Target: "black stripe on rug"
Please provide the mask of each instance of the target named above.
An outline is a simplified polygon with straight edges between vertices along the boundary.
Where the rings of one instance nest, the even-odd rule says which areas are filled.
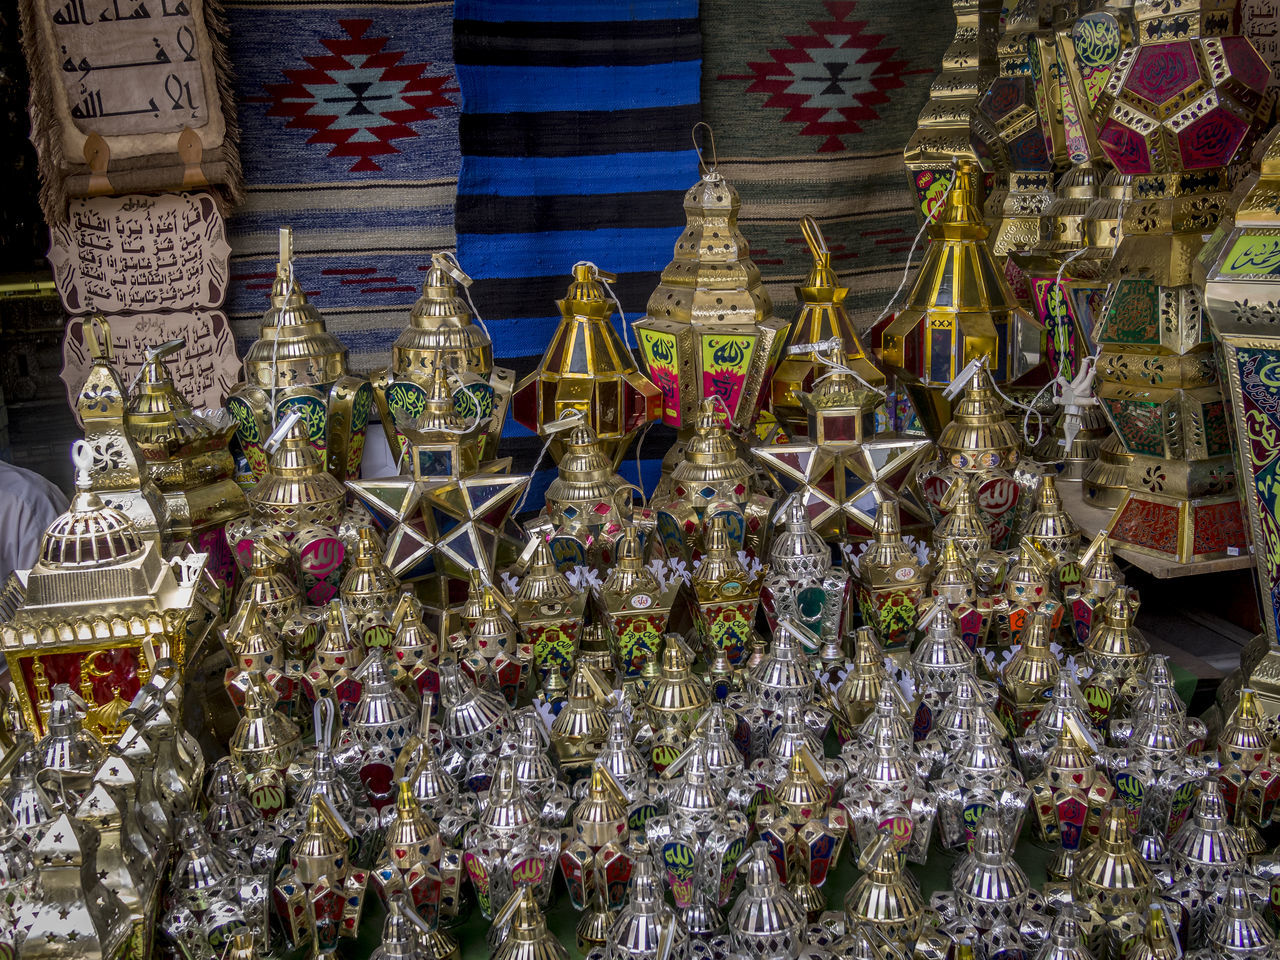
[[[684,227],[683,192],[668,190],[612,194],[521,196],[497,196],[485,194],[458,194],[456,201],[456,223],[465,224],[469,233],[505,234],[612,228],[623,222],[627,228],[674,228],[678,230]]]
[[[613,111],[569,111],[499,114],[460,114],[459,132],[464,154],[494,156],[570,157],[642,151],[683,151],[688,149],[691,128],[701,117],[700,103]]]
[[[470,288],[470,293],[477,304],[483,304],[485,316],[515,318],[525,317],[540,318],[554,316],[556,311],[555,301],[564,297],[572,278],[567,272],[551,276],[513,278],[503,277],[476,280]],[[660,272],[623,273],[610,285],[629,313],[642,312],[660,279]],[[607,258],[600,263],[601,269],[608,269]],[[601,257],[607,256],[607,251],[601,251]]]
[[[683,20],[647,20],[600,22],[495,22],[459,20],[454,23],[454,61],[459,65],[545,66],[556,67],[639,66],[701,59],[701,33],[697,19]]]

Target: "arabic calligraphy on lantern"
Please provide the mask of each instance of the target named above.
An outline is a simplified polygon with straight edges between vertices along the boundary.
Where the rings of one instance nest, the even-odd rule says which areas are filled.
[[[67,310],[73,314],[91,310],[152,312],[167,310],[189,310],[219,307],[225,296],[230,248],[226,240],[224,222],[211,195],[194,193],[181,195],[104,197],[71,201],[67,223],[53,229],[50,258],[58,291]]]
[[[52,27],[61,77],[73,123],[82,133],[109,136],[169,133],[202,127],[210,120],[209,109],[199,56],[198,27],[188,0],[47,0],[46,8]]]

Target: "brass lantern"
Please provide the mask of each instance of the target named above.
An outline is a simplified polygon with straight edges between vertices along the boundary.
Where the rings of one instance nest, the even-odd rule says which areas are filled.
[[[970,363],[980,357],[987,357],[994,380],[1000,385],[1018,382],[1039,363],[1044,329],[1019,304],[987,244],[988,232],[980,207],[980,170],[972,160],[959,160],[943,208],[929,228],[931,242],[906,305],[882,330],[881,358],[905,386],[927,431],[935,438],[950,418],[951,406],[944,392]]]
[[[373,402],[373,391],[367,380],[347,372],[347,349],[326,329],[323,319],[294,279],[291,227],[280,229],[280,250],[276,276],[271,293],[271,305],[262,317],[259,339],[248,349],[243,364],[245,382],[237,386],[228,397],[228,406],[237,421],[236,436],[254,481],[268,470],[268,454],[263,445],[285,415],[295,409],[303,413],[309,441],[321,455],[326,469],[339,480],[357,476],[363,456],[365,432]]]
[[[1218,3],[1187,3],[1162,15],[1156,6],[1139,14],[1139,44],[1123,52],[1096,110],[1102,118],[1098,141],[1120,173],[1131,175],[1135,198],[1125,214],[1125,232],[1112,263],[1113,288],[1094,336],[1102,348],[1097,367],[1097,392],[1103,411],[1133,460],[1128,469],[1128,493],[1115,512],[1109,531],[1114,542],[1141,553],[1182,564],[1225,557],[1248,548],[1237,492],[1229,425],[1201,293],[1194,284],[1193,261],[1226,209],[1232,177],[1229,166],[1243,158],[1260,127],[1269,70],[1246,37],[1207,35],[1231,31],[1232,18],[1220,16]]]
[[[661,391],[661,420],[687,435],[691,432],[702,400],[717,396],[729,421],[741,431],[751,427],[767,393],[767,387],[782,350],[787,324],[773,315],[773,306],[737,222],[740,202],[736,189],[713,168],[705,171],[683,198],[687,224],[676,244],[674,253],[648,303],[646,316],[633,325],[649,376]]]
[[[1251,534],[1263,612],[1263,631],[1247,646],[1242,658],[1242,680],[1254,689],[1267,715],[1280,715],[1280,511],[1272,485],[1278,453],[1276,439],[1280,434],[1280,390],[1271,374],[1280,355],[1280,343],[1275,334],[1275,321],[1280,312],[1280,280],[1275,271],[1280,259],[1280,228],[1273,199],[1280,190],[1280,132],[1273,131],[1256,152],[1256,170],[1236,194],[1239,199],[1234,211],[1227,214],[1199,256],[1195,269],[1197,280],[1203,278],[1205,305],[1220,345],[1220,374],[1228,386],[1236,443],[1236,467]],[[1225,709],[1230,709],[1230,699],[1239,684],[1223,683],[1220,698],[1226,697]]]
[[[615,281],[617,276],[600,271],[593,263],[577,263],[565,298],[557,302],[562,318],[536,370],[521,380],[512,399],[513,419],[530,430],[545,436],[546,426],[576,412],[586,420],[616,468],[641,427],[659,418],[661,397],[654,385],[639,372],[631,353],[610,322],[615,305],[601,281]],[[561,441],[552,437],[550,454],[557,463],[565,449]]]
[[[822,361],[832,369],[812,391],[799,396],[808,420],[808,437],[805,441],[781,442],[752,447],[752,453],[779,487],[800,501],[814,530],[828,540],[845,537],[856,541],[870,539],[880,504],[891,501],[898,506],[902,524],[916,534],[929,528],[929,514],[917,490],[916,478],[920,465],[933,449],[929,441],[892,432],[874,434],[875,410],[882,397],[861,384],[847,370],[846,357],[838,344],[830,341],[820,345]]]
[[[147,470],[142,452],[130,435],[125,422],[127,395],[121,379],[111,365],[111,331],[105,316],[95,315],[84,324],[85,339],[92,362],[75,401],[75,411],[83,426],[85,439],[93,455],[90,471],[91,487],[105,502],[127,514],[138,532],[166,551],[171,547],[163,495]]]
[[[185,341],[177,340],[151,350],[130,392],[125,421],[130,434],[147,461],[149,473],[164,495],[167,524],[173,544],[187,543],[210,556],[210,571],[220,583],[230,586],[236,570],[225,534],[226,523],[249,512],[243,490],[234,482],[235,464],[228,447],[236,424],[224,410],[195,412],[175,385],[163,358],[181,347]]]
[[[188,647],[203,641],[203,636],[188,636],[188,626],[202,610],[199,585],[208,556],[194,553],[167,561],[154,542],[143,537],[128,516],[106,504],[90,490],[89,465],[93,455],[82,440],[77,442],[77,493],[67,511],[45,531],[38,560],[29,573],[16,610],[0,628],[0,639],[28,729],[43,736],[52,688],[61,682],[70,685],[89,706],[83,726],[105,742],[119,735],[126,723],[124,713],[153,670],[144,653],[144,643],[182,668]]]
[[[398,431],[399,424],[412,422],[422,414],[432,391],[430,382],[440,366],[458,378],[451,384],[455,413],[463,422],[476,418],[485,424],[480,435],[480,454],[483,459],[495,458],[514,384],[514,371],[494,365],[492,344],[487,330],[474,320],[468,302],[458,295],[457,284],[468,288],[473,281],[451,261],[449,254],[435,253],[423,281],[422,294],[411,310],[409,324],[392,346],[392,365],[374,374],[371,379],[383,426],[393,455],[399,455],[406,438]]]
[[[980,0],[951,0],[956,19],[956,37],[943,55],[940,71],[931,84],[929,100],[919,114],[918,125],[904,149],[904,157],[918,207],[924,215],[932,209],[954,179],[953,164],[956,157],[972,163],[989,152],[989,144],[996,140],[996,133],[975,109],[978,100],[997,70],[996,42],[1001,16],[1001,6]]]
[[[806,215],[801,222],[801,228],[815,262],[804,284],[795,288],[799,308],[787,334],[780,361],[771,380],[770,409],[794,437],[808,435],[809,418],[801,402],[801,394],[812,390],[815,378],[826,372],[826,363],[818,356],[818,345],[834,339],[843,349],[843,362],[873,387],[884,387],[886,379],[867,353],[844,305],[848,290],[842,286],[831,264],[831,254],[820,228],[813,217]]]
[[[775,501],[764,493],[756,468],[723,424],[723,418],[713,397],[703,400],[699,410],[694,434],[685,445],[682,457],[669,474],[661,479],[652,500],[656,508],[656,528],[663,550],[669,558],[691,561],[704,549],[707,530],[712,520],[721,516],[728,522],[730,539],[736,549],[744,549],[753,556],[763,556],[771,536],[769,520]]]

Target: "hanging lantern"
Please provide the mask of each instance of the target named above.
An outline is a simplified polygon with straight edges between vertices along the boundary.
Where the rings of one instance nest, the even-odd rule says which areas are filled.
[[[836,343],[819,344],[822,360],[832,369],[811,393],[799,396],[809,422],[807,441],[776,443],[753,447],[752,453],[781,488],[800,500],[813,528],[826,539],[870,540],[878,509],[883,502],[896,504],[901,521],[910,532],[923,532],[930,524],[929,514],[915,484],[918,470],[933,448],[927,440],[893,433],[874,434],[874,409],[883,399],[874,391],[863,386],[847,371],[846,356]]]
[[[629,350],[610,322],[616,301],[606,294],[602,281],[617,281],[615,275],[602,272],[591,263],[579,263],[573,267],[573,279],[563,300],[557,301],[562,318],[537,369],[519,382],[512,400],[513,419],[542,436],[546,426],[576,411],[592,429],[616,469],[641,426],[659,418],[661,398],[657,388],[639,372]],[[551,438],[550,455],[559,463],[564,448],[560,440]]]
[[[661,420],[687,435],[692,432],[702,400],[715,396],[723,403],[722,411],[736,430],[749,430],[767,394],[767,386],[780,358],[787,324],[773,315],[773,306],[737,224],[740,202],[737,191],[712,166],[684,196],[687,225],[677,241],[672,262],[664,269],[659,285],[649,299],[646,316],[633,325],[649,376],[661,391]]]
[[[1224,557],[1248,549],[1236,485],[1230,432],[1200,290],[1194,285],[1192,262],[1227,207],[1232,178],[1229,166],[1246,157],[1266,110],[1267,66],[1246,37],[1214,34],[1235,32],[1233,18],[1220,16],[1217,4],[1190,3],[1162,17],[1139,16],[1138,44],[1123,52],[1098,104],[1100,145],[1121,173],[1132,175],[1137,209],[1126,214],[1126,232],[1112,263],[1113,286],[1094,336],[1102,348],[1097,367],[1097,392],[1104,412],[1128,453],[1135,455],[1127,474],[1129,489],[1108,529],[1114,542],[1144,554],[1181,564]]]
[[[907,303],[882,330],[881,359],[907,389],[928,433],[936,437],[951,417],[951,403],[944,393],[972,361],[986,356],[994,380],[1001,385],[1017,383],[1038,365],[1043,347],[1043,327],[1020,306],[987,246],[988,231],[980,211],[980,171],[973,161],[959,160],[945,204],[929,229],[931,242]]]
[[[243,362],[245,382],[237,386],[228,397],[228,406],[237,421],[236,439],[247,461],[250,481],[260,479],[268,469],[268,454],[263,445],[286,414],[296,409],[302,413],[308,440],[321,456],[324,468],[340,481],[357,476],[363,456],[366,429],[373,402],[373,391],[366,379],[347,372],[347,350],[325,327],[324,320],[294,279],[291,227],[281,228],[279,259],[271,294],[271,305],[262,317],[259,339],[248,349]]]
[[[826,363],[818,354],[818,346],[834,339],[843,351],[843,362],[872,387],[883,388],[887,379],[870,358],[844,306],[848,290],[842,286],[831,264],[831,254],[817,221],[807,215],[801,220],[801,228],[815,262],[804,284],[796,287],[798,312],[789,329],[782,350],[782,357],[771,379],[770,409],[792,436],[808,436],[809,418],[801,402],[801,395],[812,391],[815,378],[826,372]]]
[[[367,508],[386,539],[383,562],[402,581],[417,580],[439,574],[468,582],[472,571],[479,571],[486,582],[494,583],[498,567],[515,556],[523,544],[515,538],[508,521],[530,477],[510,474],[510,459],[480,462],[479,422],[465,425],[457,418],[443,367],[436,367],[423,414],[410,426],[407,421],[397,426],[407,440],[406,473],[401,476],[347,481],[357,501]]]
[[[464,422],[476,418],[484,424],[480,439],[480,454],[483,459],[495,458],[515,380],[513,371],[494,365],[492,344],[486,329],[475,321],[467,301],[458,295],[457,284],[469,289],[473,281],[451,259],[449,254],[435,253],[423,281],[422,294],[411,310],[409,324],[391,347],[392,364],[370,378],[392,455],[399,456],[406,438],[397,430],[401,422],[411,425],[424,412],[437,366],[445,368],[457,379],[450,382],[455,414]]]

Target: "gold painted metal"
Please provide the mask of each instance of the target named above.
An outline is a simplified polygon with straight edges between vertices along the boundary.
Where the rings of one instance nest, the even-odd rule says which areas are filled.
[[[1222,558],[1247,549],[1247,536],[1238,497],[1227,414],[1213,357],[1213,342],[1196,274],[1207,280],[1209,262],[1193,263],[1230,204],[1228,193],[1234,180],[1230,166],[1242,160],[1262,126],[1266,66],[1246,38],[1234,36],[1236,23],[1213,4],[1193,4],[1172,11],[1138,10],[1138,45],[1123,52],[1098,104],[1100,144],[1121,173],[1130,174],[1135,198],[1124,213],[1124,234],[1111,265],[1112,288],[1095,335],[1103,351],[1098,364],[1098,395],[1108,418],[1127,451],[1135,456],[1126,475],[1129,488],[1109,527],[1112,538],[1132,550],[1179,564]],[[1157,60],[1177,67],[1154,86],[1149,65]],[[1222,135],[1200,141],[1192,131],[1221,126]],[[1222,232],[1207,257],[1221,257]]]
[[[1046,705],[1056,683],[1061,666],[1050,648],[1052,637],[1050,614],[1040,607],[1034,613],[1029,627],[1020,632],[1021,645],[1000,669],[999,713],[1013,736],[1022,735]]]
[[[618,543],[616,561],[602,585],[594,591],[595,605],[608,632],[618,670],[618,681],[633,685],[641,681],[646,665],[651,662],[657,667],[660,646],[674,607],[683,589],[683,582],[677,578],[663,584],[645,564],[643,548],[638,530],[628,525]]]
[[[457,293],[459,284],[468,289],[473,281],[446,254],[435,253],[423,281],[422,294],[410,311],[409,324],[393,344],[391,365],[371,376],[375,399],[393,456],[398,456],[405,438],[397,429],[402,422],[412,423],[423,411],[437,367],[442,367],[458,378],[451,382],[455,413],[464,423],[477,416],[485,423],[480,438],[480,454],[483,459],[495,458],[515,382],[513,370],[494,365],[492,342],[486,329],[473,316],[467,301]]]
[[[605,710],[610,691],[591,666],[579,664],[574,668],[566,693],[566,702],[552,723],[550,732],[552,745],[566,778],[573,780],[581,779],[590,769],[595,758],[602,750],[609,731],[609,722]]]
[[[458,418],[444,367],[435,367],[423,413],[414,421],[397,424],[408,442],[404,471],[400,476],[347,481],[347,488],[369,512],[385,536],[384,564],[403,581],[421,580],[441,575],[468,582],[474,570],[479,572],[484,583],[495,582],[497,569],[513,561],[523,545],[510,518],[530,477],[510,474],[511,458],[482,461],[480,455],[480,420],[465,424]]]
[[[1037,835],[1041,840],[1055,845],[1053,858],[1047,868],[1049,877],[1056,882],[1071,881],[1080,852],[1087,843],[1097,839],[1103,814],[1115,794],[1115,790],[1097,765],[1095,744],[1091,735],[1072,717],[1067,717],[1061,728],[1056,742],[1045,755],[1041,775],[1029,781]]]
[[[1218,691],[1224,709],[1229,710],[1235,692],[1242,684],[1252,687],[1267,716],[1280,716],[1280,531],[1277,502],[1269,483],[1276,447],[1276,425],[1271,413],[1277,392],[1271,374],[1280,346],[1275,334],[1275,321],[1280,315],[1280,289],[1269,265],[1280,250],[1280,219],[1275,212],[1280,193],[1280,132],[1271,131],[1255,151],[1253,172],[1239,187],[1219,226],[1201,252],[1193,268],[1196,281],[1204,286],[1204,305],[1218,343],[1219,372],[1226,384],[1235,434],[1235,464],[1255,559],[1262,612],[1262,631],[1245,649],[1239,675],[1230,677]]]
[[[260,478],[268,471],[268,454],[263,445],[284,416],[294,408],[303,411],[308,440],[321,456],[325,468],[339,481],[357,476],[363,456],[365,433],[374,397],[367,379],[348,372],[346,348],[328,331],[318,310],[311,304],[294,277],[291,227],[281,229],[279,258],[269,306],[263,316],[258,340],[250,347],[243,360],[244,382],[232,390],[227,403],[237,422],[237,438],[251,473],[247,483]]]
[[[763,557],[770,541],[770,517],[775,501],[764,493],[755,467],[745,455],[743,449],[726,428],[716,399],[708,398],[701,402],[693,435],[685,445],[680,459],[669,473],[661,478],[652,498],[656,515],[657,533],[667,557],[691,560],[705,548],[706,527],[715,516],[724,516],[729,519],[731,541],[754,556]]]
[[[936,438],[951,416],[951,402],[943,393],[972,361],[986,357],[994,380],[1001,385],[1017,383],[1040,362],[1044,329],[1018,302],[987,243],[989,232],[981,213],[981,173],[976,163],[963,158],[956,163],[952,185],[940,213],[929,226],[930,244],[907,303],[883,329],[880,358],[910,395],[927,433]]]
[[[513,601],[515,618],[525,643],[531,647],[542,684],[550,700],[564,691],[573,670],[584,626],[586,605],[589,598],[586,591],[575,591],[566,578],[557,570],[550,544],[538,537],[530,569],[521,579]]]
[[[719,396],[723,413],[738,432],[747,432],[768,396],[768,384],[779,362],[788,324],[774,315],[772,302],[749,255],[749,246],[738,226],[740,200],[737,190],[712,167],[684,195],[687,225],[677,241],[673,255],[648,303],[645,316],[633,325],[648,374],[661,392],[660,419],[687,435],[694,426],[703,399]]]
[[[817,345],[835,339],[843,351],[843,363],[855,371],[867,384],[884,389],[887,380],[867,352],[843,304],[849,290],[842,286],[831,264],[831,253],[817,221],[807,214],[801,221],[801,229],[815,262],[804,284],[796,287],[798,311],[789,328],[782,350],[782,357],[771,379],[769,408],[792,436],[808,436],[808,416],[800,397],[813,390],[815,379],[825,373],[826,363],[819,359]]]
[[[547,426],[575,412],[583,417],[616,469],[641,427],[660,417],[661,397],[657,388],[638,369],[630,351],[610,322],[616,302],[607,294],[603,282],[617,279],[586,262],[574,265],[573,279],[564,298],[558,302],[562,318],[536,370],[520,380],[512,399],[514,420],[545,437]],[[558,463],[566,449],[560,439],[552,434],[549,452]]]
[[[83,726],[105,743],[123,731],[125,709],[153,672],[144,652],[144,644],[183,670],[188,652],[204,641],[195,624],[207,621],[205,600],[199,589],[208,555],[196,552],[166,561],[155,541],[144,537],[125,513],[108,506],[90,488],[91,453],[83,441],[77,441],[77,491],[68,510],[44,532],[38,558],[17,595],[21,599],[12,616],[0,626],[0,640],[28,730],[43,736],[53,685],[71,683],[89,707]]]
[[[938,460],[922,469],[919,483],[924,497],[938,516],[942,539],[959,538],[961,546],[972,552],[983,547],[966,509],[972,504],[985,526],[988,547],[1005,550],[1013,534],[1014,518],[1024,492],[1013,474],[1021,456],[1021,437],[1018,428],[1006,415],[987,367],[981,363],[972,368],[950,421],[938,435]],[[964,508],[963,518],[948,524],[947,513]],[[970,494],[968,500],[954,487],[968,486]]]
[[[875,433],[875,410],[883,398],[844,370],[846,357],[839,345],[827,344],[821,358],[831,369],[811,391],[799,398],[808,416],[808,438],[802,441],[778,442],[752,447],[752,454],[781,489],[801,504],[814,530],[826,540],[867,540],[873,535],[879,505],[890,501],[898,506],[900,520],[910,532],[923,533],[931,523],[928,511],[919,494],[916,481],[920,465],[933,449],[927,440],[893,432]]]
[[[222,532],[227,522],[248,513],[248,503],[234,478],[235,464],[228,448],[236,424],[224,410],[195,412],[175,385],[163,358],[183,346],[181,340],[151,350],[131,389],[124,419],[130,434],[146,460],[149,475],[164,495],[167,526],[174,546],[189,542],[197,549],[219,548],[221,569],[213,572],[221,579],[229,579],[231,559]]]
[[[1001,9],[997,0],[951,0],[957,22],[955,38],[943,56],[940,73],[931,83],[929,100],[919,115],[917,128],[904,149],[904,157],[918,206],[924,214],[933,209],[954,177],[953,166],[955,158],[974,163],[987,154],[990,144],[998,140],[998,134],[975,108],[978,100],[998,70],[996,45]]]
[[[851,923],[866,925],[899,950],[911,949],[923,928],[925,916],[925,904],[913,878],[904,876],[905,857],[893,835],[884,831],[861,852],[857,865],[864,872],[845,895],[844,910]]]
[[[515,890],[494,918],[494,927],[508,929],[506,934],[492,955],[492,960],[568,960],[568,950],[548,928],[545,917],[532,887],[524,884]]]
[[[897,504],[891,500],[880,503],[876,517],[875,536],[861,557],[857,576],[853,586],[864,621],[873,628],[882,647],[889,653],[907,650],[916,632],[916,625],[924,603],[929,580],[927,565],[920,561],[915,551],[903,541]]]
[[[1096,715],[1101,719],[1116,714],[1122,698],[1132,698],[1146,669],[1151,647],[1134,623],[1139,603],[1136,592],[1119,585],[1104,604],[1100,621],[1095,622],[1084,648],[1083,660],[1093,671],[1085,686],[1086,694]]]
[[[708,661],[713,661],[721,652],[734,669],[744,666],[756,616],[765,569],[762,567],[751,574],[738,557],[736,547],[729,539],[728,520],[719,515],[710,521],[705,552],[693,572],[691,586],[696,599],[698,629]]]
[[[78,392],[74,407],[93,455],[91,470],[92,488],[106,504],[126,513],[139,533],[151,540],[165,553],[172,547],[168,531],[165,498],[149,473],[142,451],[133,440],[126,426],[127,394],[122,381],[111,365],[112,355],[110,325],[104,316],[95,313],[84,325],[86,347],[91,358],[90,368]]]
[[[645,700],[645,705],[657,728],[670,721],[687,737],[692,735],[696,724],[710,701],[705,683],[693,673],[690,652],[677,635],[667,634],[663,647],[661,672],[648,689]]]
[[[605,565],[612,556],[612,546],[631,517],[630,491],[635,488],[618,474],[605,446],[586,422],[570,428],[561,445],[557,475],[546,490],[544,515],[548,524],[542,532],[549,541],[557,565],[562,571],[584,564]]]

